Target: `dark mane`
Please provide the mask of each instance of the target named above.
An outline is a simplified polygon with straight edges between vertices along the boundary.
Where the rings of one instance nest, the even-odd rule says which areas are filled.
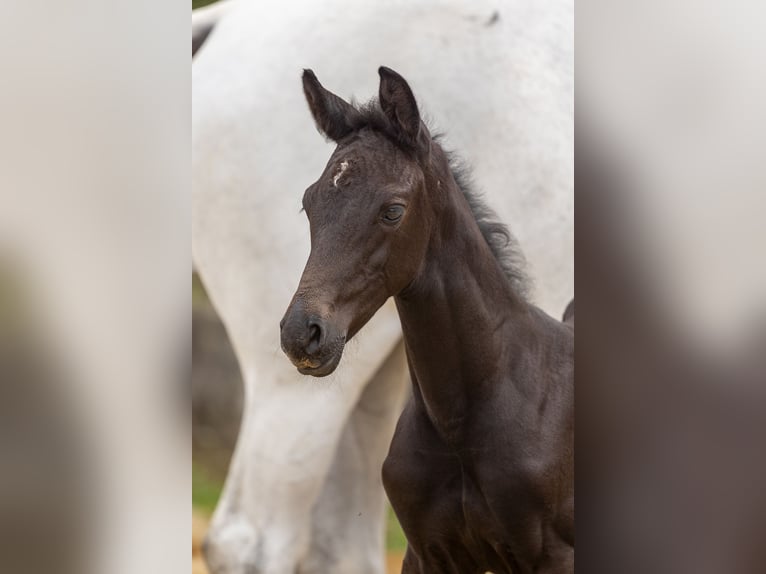
[[[459,188],[465,197],[484,238],[509,281],[517,294],[523,297],[528,296],[530,289],[530,281],[526,273],[526,262],[517,241],[506,224],[499,220],[498,216],[474,187],[470,174],[470,169],[453,153],[444,151],[439,144],[439,147],[446,156],[453,176]],[[377,100],[373,99],[369,103],[355,106],[359,113],[352,118],[351,125],[354,131],[369,129],[380,133],[406,152],[412,152],[411,148],[403,141],[381,108]],[[431,138],[438,144],[441,135],[436,135]]]
[[[483,236],[498,263],[517,294],[525,298],[529,295],[530,287],[530,281],[526,273],[526,260],[515,237],[506,224],[501,221],[494,210],[489,206],[480,193],[474,188],[469,168],[458,159],[454,154],[445,152],[447,156],[452,173],[459,188],[465,197]]]

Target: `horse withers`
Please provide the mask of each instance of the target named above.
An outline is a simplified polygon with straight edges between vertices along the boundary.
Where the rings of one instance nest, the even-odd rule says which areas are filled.
[[[403,573],[572,573],[574,557],[573,446],[573,326],[553,319],[525,300],[525,282],[520,255],[507,229],[467,186],[463,176],[421,120],[416,101],[407,82],[393,70],[380,68],[379,100],[358,109],[323,88],[311,70],[303,72],[304,93],[319,130],[338,145],[319,179],[307,189],[302,202],[310,224],[311,252],[297,290],[281,323],[281,347],[301,373],[322,376],[332,373],[340,361],[346,342],[357,333],[389,297],[394,297],[402,325],[413,386],[412,397],[401,416],[383,470],[384,486],[409,541]]]

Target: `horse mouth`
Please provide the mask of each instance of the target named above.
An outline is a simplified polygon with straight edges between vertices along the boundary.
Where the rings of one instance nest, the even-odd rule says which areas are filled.
[[[305,360],[296,365],[298,371],[303,375],[310,375],[316,377],[324,377],[329,375],[334,372],[338,365],[342,356],[342,348],[321,362]]]
[[[298,360],[291,359],[294,365],[301,374],[317,377],[323,377],[329,375],[334,372],[341,360],[345,346],[346,336],[343,335],[336,338],[332,343],[327,346],[319,356],[309,357],[304,357]]]

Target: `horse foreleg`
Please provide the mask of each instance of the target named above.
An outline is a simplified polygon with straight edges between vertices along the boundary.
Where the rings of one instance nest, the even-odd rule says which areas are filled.
[[[420,564],[419,560],[412,550],[409,546],[406,551],[405,556],[403,562],[401,574],[424,574]]]

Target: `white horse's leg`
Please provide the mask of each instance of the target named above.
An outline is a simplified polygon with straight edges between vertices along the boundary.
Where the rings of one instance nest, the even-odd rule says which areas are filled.
[[[351,343],[351,353],[375,358],[374,362],[356,359],[343,366],[343,372],[333,381],[321,382],[298,375],[290,364],[266,353],[261,358],[257,372],[252,364],[244,367],[245,401],[242,427],[225,488],[212,521],[206,544],[206,557],[213,574],[235,574],[256,571],[264,574],[293,573],[307,556],[312,539],[311,513],[317,502],[336,453],[341,434],[367,380],[375,374],[381,349],[390,350],[400,337],[392,308],[384,311],[371,333],[360,335],[359,341]],[[371,520],[366,516],[356,523],[363,532],[380,524],[380,512],[376,512],[373,526],[363,526]],[[356,565],[351,571],[360,571]]]
[[[392,434],[408,389],[409,381],[403,343],[400,342],[392,352],[366,387],[343,431],[334,460],[312,518],[312,537],[310,550],[300,569],[301,574],[321,574],[329,572],[336,574],[382,574],[385,538],[383,531],[386,505],[381,480],[381,467],[388,450]]]

